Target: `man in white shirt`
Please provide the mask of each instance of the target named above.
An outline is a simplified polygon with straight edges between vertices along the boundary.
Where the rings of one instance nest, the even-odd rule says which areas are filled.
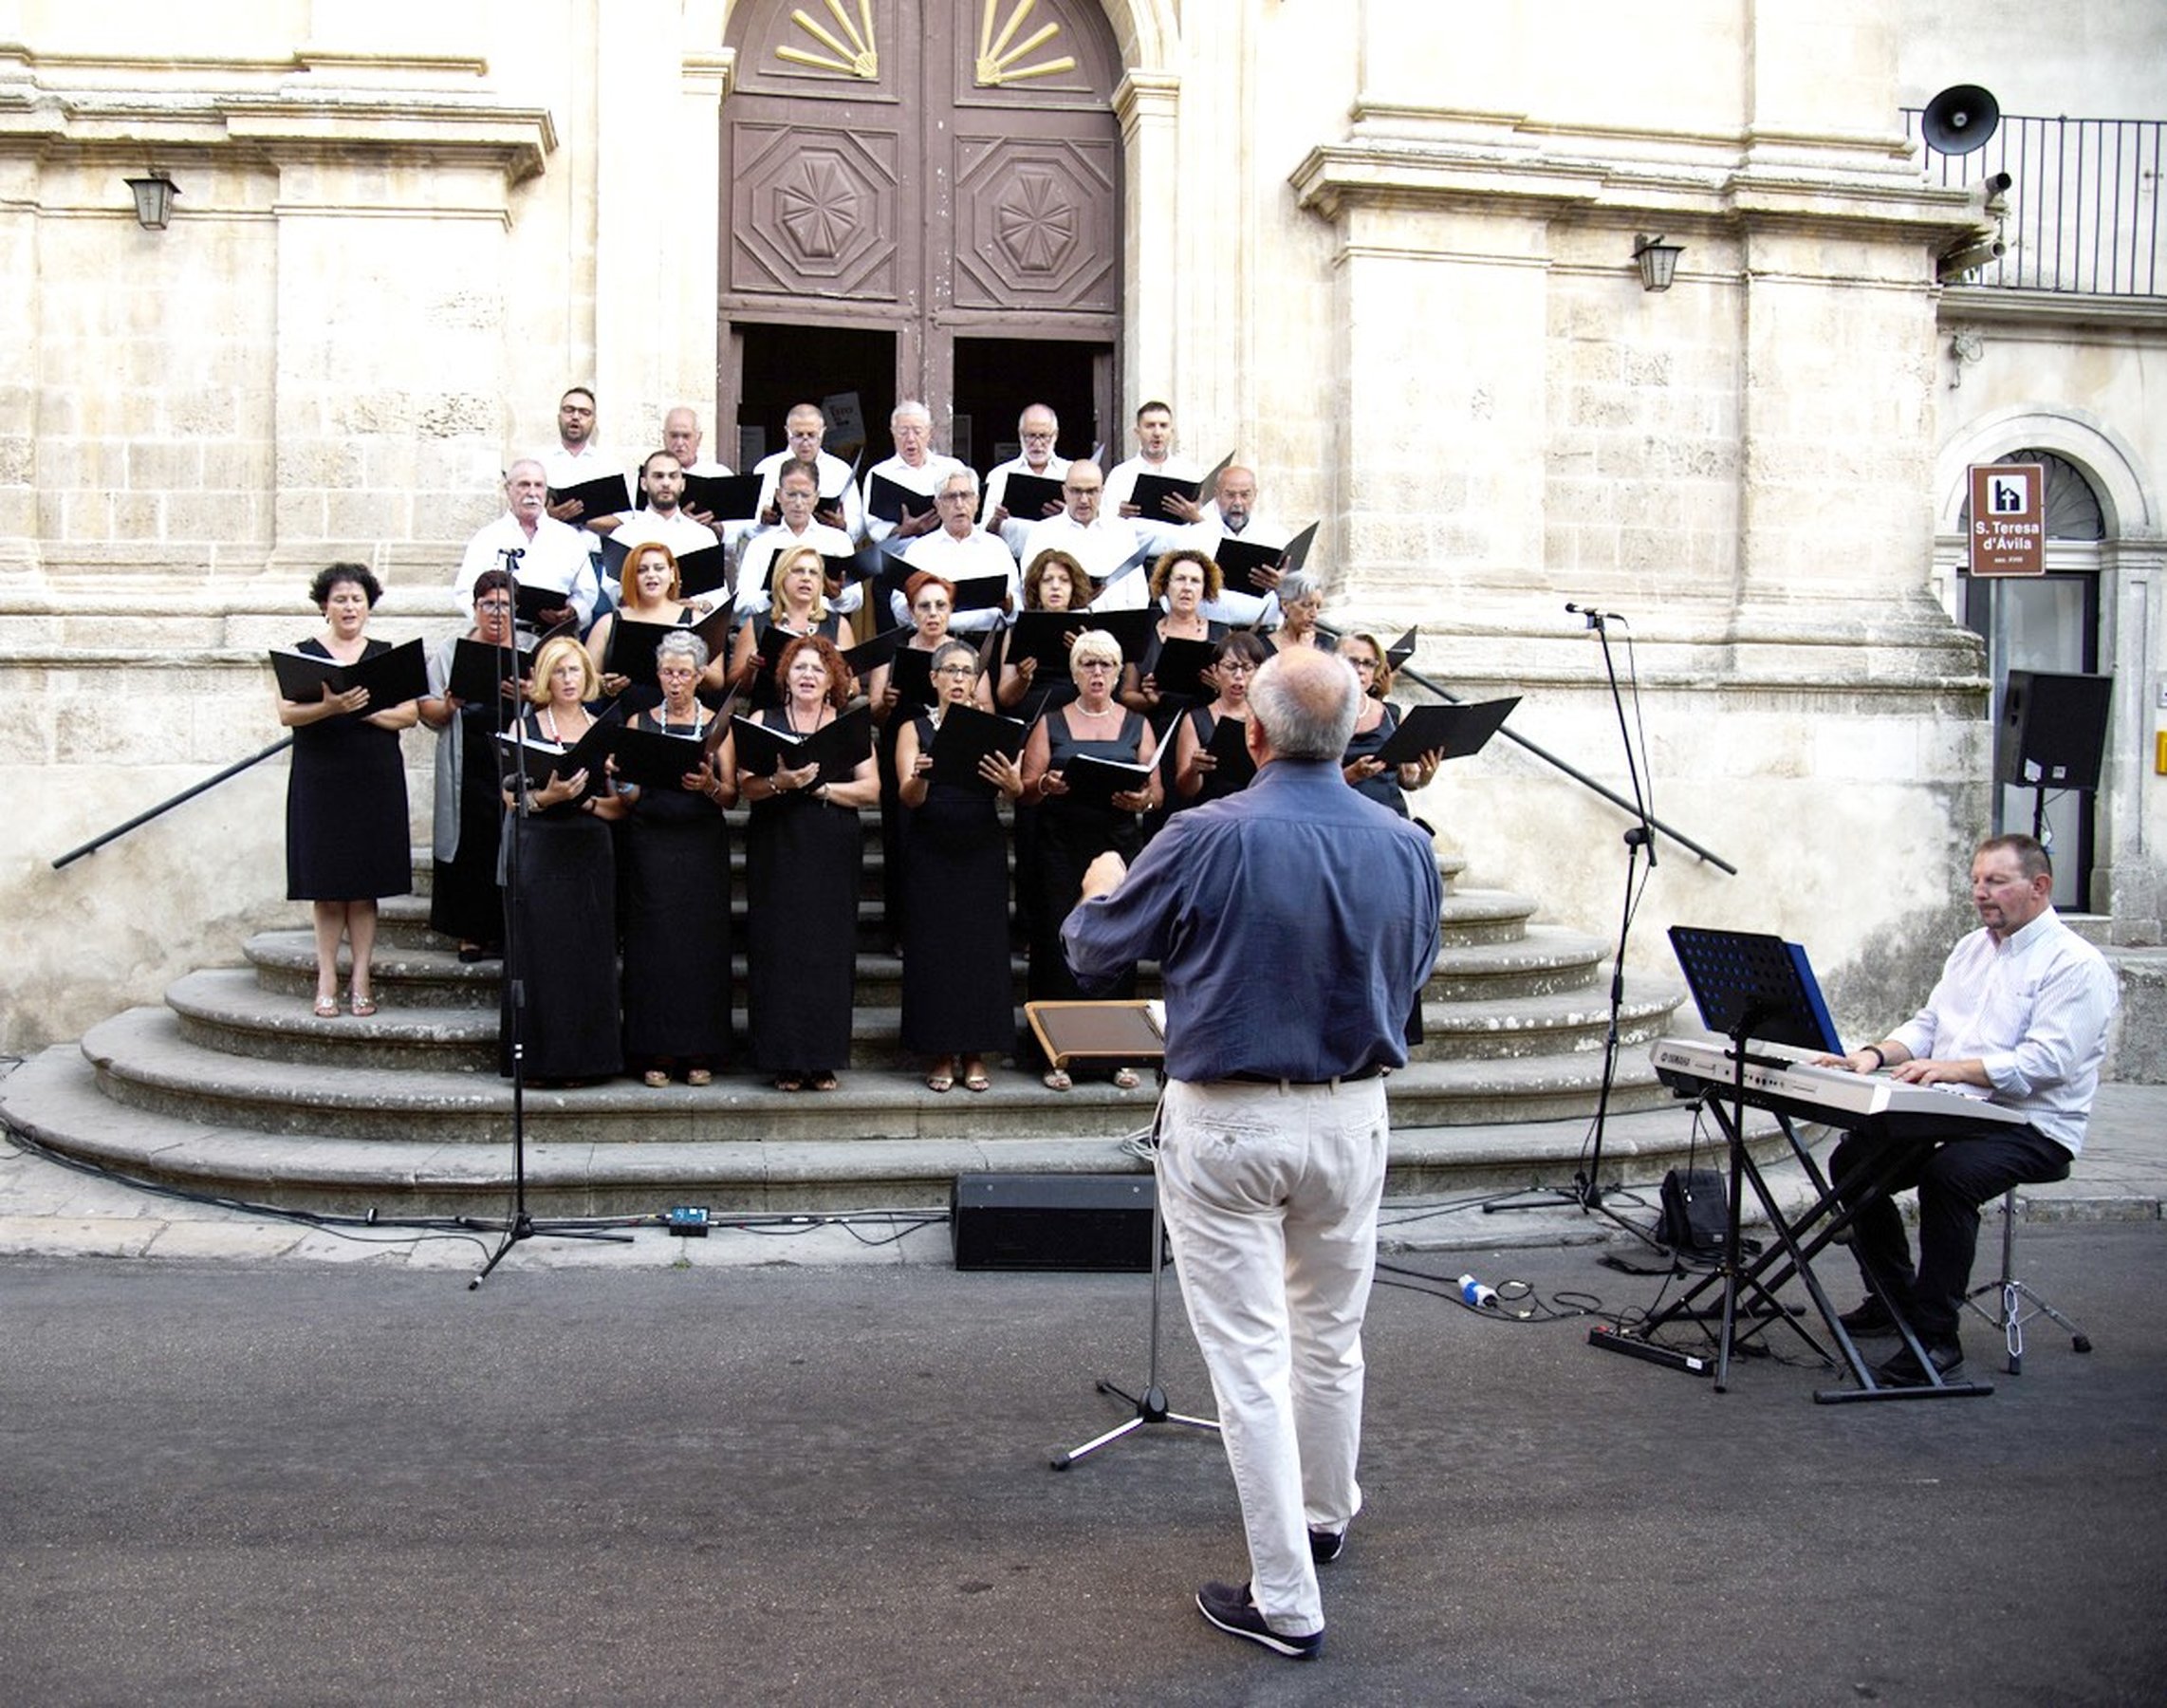
[[[1056,548],[1067,551],[1083,565],[1099,590],[1092,608],[1109,611],[1142,608],[1148,602],[1148,577],[1136,566],[1123,570],[1139,547],[1134,531],[1127,523],[1100,513],[1104,480],[1096,462],[1079,460],[1071,463],[1062,484],[1065,507],[1061,514],[1034,523],[1027,538],[1021,561],[1026,568],[1046,549]]]
[[[1982,1204],[2018,1184],[2064,1179],[2082,1146],[2119,997],[2116,976],[2098,951],[2062,922],[2052,906],[2053,877],[2047,851],[2028,835],[2001,835],[1978,844],[1971,866],[1971,900],[1981,925],[1954,948],[1924,1008],[1884,1039],[1819,1064],[1862,1073],[1886,1072],[1902,1085],[1950,1086],[2025,1114],[2028,1124],[1996,1129],[1991,1137],[1956,1130],[1907,1161],[1882,1190],[1861,1199],[1846,1180],[1887,1154],[1888,1139],[1853,1135],[1839,1142],[1830,1160],[1830,1177],[1856,1213],[1850,1244],[1869,1291],[1865,1303],[1841,1319],[1853,1334],[1894,1331],[1888,1301],[1911,1323],[1935,1372],[1946,1380],[1962,1366],[1958,1322],[1969,1286]],[[1876,1372],[1892,1385],[1924,1385],[1927,1369],[1906,1346]],[[1917,1188],[1919,1237],[1916,1271],[1893,1192]]]
[[[975,527],[972,518],[979,498],[977,474],[964,465],[944,475],[935,498],[941,528],[914,541],[902,555],[912,569],[932,572],[955,585],[994,576],[1004,577],[1004,590],[1000,605],[953,612],[948,627],[953,633],[983,633],[999,624],[1005,613],[1014,609],[1021,587],[1015,559],[997,536]],[[889,597],[894,624],[909,622],[908,602],[898,590]]]
[[[750,536],[744,545],[737,573],[735,607],[742,618],[771,609],[772,594],[768,585],[769,569],[781,551],[802,544],[811,546],[825,557],[849,558],[854,554],[854,544],[843,531],[813,520],[819,494],[813,471],[795,461],[781,471],[777,500],[782,520],[779,525]],[[855,580],[840,585],[831,576],[826,587],[829,607],[844,615],[857,611],[862,603],[862,586]]]
[[[810,402],[793,406],[786,417],[787,449],[760,459],[751,470],[764,480],[757,504],[758,527],[779,527],[781,519],[777,502],[777,482],[782,469],[794,462],[813,472],[818,496],[814,520],[847,534],[854,543],[865,537],[862,505],[850,465],[822,450],[825,427],[824,413]]]
[[[895,405],[890,423],[897,453],[868,472],[861,494],[865,511],[866,538],[876,545],[894,537],[907,540],[931,532],[939,525],[933,497],[945,474],[963,466],[952,457],[931,451],[932,418],[924,403],[908,399]],[[904,516],[893,523],[873,514],[876,479],[891,481],[910,494],[904,501]]]
[[[1104,508],[1108,513],[1129,521],[1154,558],[1180,544],[1181,528],[1198,521],[1201,509],[1175,501],[1180,521],[1169,521],[1161,516],[1143,517],[1132,494],[1139,473],[1195,482],[1202,472],[1189,460],[1173,455],[1174,424],[1170,406],[1161,400],[1144,402],[1136,416],[1139,455],[1116,465],[1104,474]]]
[[[558,442],[538,454],[536,460],[542,464],[549,487],[561,490],[606,476],[620,468],[595,439],[596,403],[592,391],[578,385],[562,394],[557,411]],[[578,526],[586,520],[580,501],[570,500],[548,507],[552,519]]]
[[[583,630],[592,620],[599,589],[590,555],[590,536],[546,514],[548,479],[540,460],[524,458],[513,463],[504,483],[507,513],[476,532],[468,545],[453,586],[454,607],[463,613],[471,611],[472,584],[489,568],[509,567],[520,585],[564,592],[565,602],[541,613],[546,628],[575,616]]]
[[[714,529],[693,519],[680,508],[685,479],[678,458],[667,450],[652,453],[639,470],[639,480],[647,506],[616,518],[612,538],[626,548],[652,543],[665,545],[677,558],[719,544]]]
[[[1058,418],[1049,406],[1033,403],[1023,412],[1017,424],[1023,453],[1017,457],[997,465],[987,476],[979,525],[999,534],[1012,555],[1019,558],[1031,525],[1046,517],[1042,511],[1017,516],[1006,505],[1007,481],[1011,473],[1058,481],[1065,477],[1069,463],[1054,454],[1059,433]]]
[[[1183,531],[1180,544],[1204,551],[1217,561],[1221,544],[1229,538],[1272,549],[1284,549],[1292,537],[1291,530],[1255,516],[1257,490],[1254,473],[1232,464],[1220,472],[1212,501],[1203,506],[1198,522]],[[1263,624],[1274,603],[1269,592],[1262,595],[1230,588],[1202,607],[1204,616],[1238,628]],[[1274,566],[1255,571],[1256,577],[1269,587],[1277,586],[1280,571]]]

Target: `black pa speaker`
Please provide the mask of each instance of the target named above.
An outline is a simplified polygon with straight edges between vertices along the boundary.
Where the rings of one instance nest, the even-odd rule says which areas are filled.
[[[2011,671],[2008,676],[1996,742],[1994,781],[2010,786],[2082,790],[2098,789],[2113,680],[2112,677]]]
[[[952,1197],[952,1235],[955,1269],[1118,1272],[1150,1272],[1154,1178],[1151,1174],[1059,1176],[987,1175],[957,1176]]]
[[[1943,155],[1965,155],[1984,147],[1998,127],[2000,113],[1996,99],[1985,88],[1975,85],[1953,85],[1933,97],[1921,113],[1921,135],[1928,144]]]

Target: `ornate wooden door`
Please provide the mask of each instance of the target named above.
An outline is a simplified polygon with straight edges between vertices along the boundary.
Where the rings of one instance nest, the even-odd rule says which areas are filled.
[[[724,222],[720,318],[731,323],[887,328],[897,333],[896,394],[922,396],[942,421],[951,406],[954,342],[958,335],[1116,343],[1121,281],[1120,138],[1109,102],[1121,73],[1110,30],[1095,0],[750,0],[737,9],[729,34],[738,57],[732,92],[723,107]],[[723,391],[734,399],[735,374],[724,372]]]

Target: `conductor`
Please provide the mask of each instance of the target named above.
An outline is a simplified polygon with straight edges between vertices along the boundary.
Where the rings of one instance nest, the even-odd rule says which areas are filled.
[[[1250,1553],[1249,1585],[1205,1584],[1195,1603],[1211,1624],[1293,1660],[1319,1653],[1324,1624],[1315,1566],[1339,1558],[1361,1497],[1356,1479],[1363,1387],[1362,1324],[1372,1279],[1388,1129],[1382,1072],[1405,1064],[1404,1021],[1438,954],[1441,886],[1428,837],[1344,785],[1338,768],[1361,700],[1356,675],[1337,657],[1302,647],[1269,659],[1249,689],[1248,749],[1259,770],[1248,790],[1175,816],[1128,870],[1113,852],[1092,863],[1063,935],[1066,956],[1086,989],[1112,981],[1139,958],[1160,962],[1168,1018],[1158,1175],[1164,1215],[1191,1322],[1210,1370]]]

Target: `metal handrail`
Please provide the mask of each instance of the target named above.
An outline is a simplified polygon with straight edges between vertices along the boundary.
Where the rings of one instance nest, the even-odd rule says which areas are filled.
[[[1634,803],[1506,725],[1500,726],[1498,733],[1639,820],[1640,812]],[[1738,876],[1738,867],[1695,840],[1651,815],[1646,820],[1648,826],[1701,860],[1728,875]],[[1402,667],[1393,672],[1395,681],[1413,681],[1450,704],[1464,704],[1468,701],[1410,668]],[[1337,642],[1343,636],[1324,623],[1315,625]]]
[[[52,861],[52,869],[60,869],[180,805],[291,746],[293,737],[289,734],[249,757],[236,762],[213,776],[195,784]]]

